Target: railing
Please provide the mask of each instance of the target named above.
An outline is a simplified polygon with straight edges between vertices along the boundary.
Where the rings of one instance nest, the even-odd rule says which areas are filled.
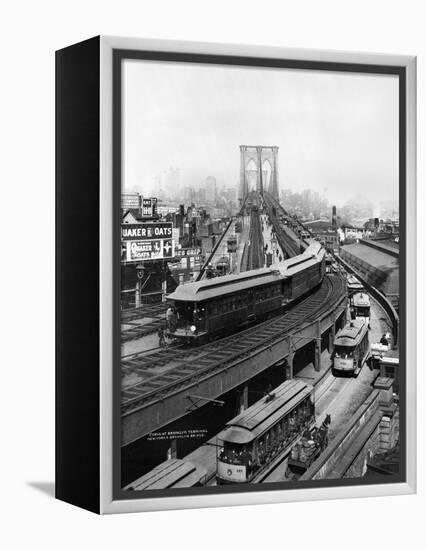
[[[334,258],[348,271],[360,279],[366,289],[371,294],[384,310],[391,321],[394,340],[394,344],[397,346],[399,334],[399,316],[392,304],[383,293],[373,286],[358,272],[344,260],[339,256],[334,255]]]
[[[380,242],[380,240],[377,241],[369,239],[359,239],[359,242],[367,246],[369,246],[378,250],[384,253],[399,259],[399,249],[397,248],[393,248]]]

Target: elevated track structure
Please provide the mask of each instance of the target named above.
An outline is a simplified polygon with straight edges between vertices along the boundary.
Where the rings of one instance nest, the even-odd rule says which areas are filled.
[[[381,306],[391,322],[394,345],[397,345],[399,334],[399,315],[391,302],[383,293],[368,282],[365,277],[338,255],[334,255],[334,257],[339,264],[348,272],[356,276],[363,284],[365,288],[370,294],[379,304]]]
[[[293,376],[293,355],[308,343],[314,341],[316,348],[316,368],[320,368],[318,360],[321,356],[321,337],[327,330],[334,334],[337,323],[342,323],[346,313],[346,284],[342,277],[328,275],[315,291],[282,314],[223,339],[196,348],[184,349],[162,349],[149,355],[135,354],[122,361],[122,396],[121,405],[122,427],[122,446],[126,445],[180,418],[190,411],[193,395],[197,396],[200,408],[209,400],[214,399],[239,386],[270,367],[286,360],[289,370],[289,378]]]

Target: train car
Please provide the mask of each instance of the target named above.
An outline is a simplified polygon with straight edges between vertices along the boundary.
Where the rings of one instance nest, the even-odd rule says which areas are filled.
[[[170,459],[160,464],[146,474],[124,487],[124,490],[135,491],[158,489],[180,488],[187,487],[201,486],[204,482],[206,471],[203,467],[194,464],[190,462],[179,459]]]
[[[332,356],[333,368],[335,372],[351,374],[357,376],[368,357],[370,349],[369,344],[368,325],[362,320],[353,320],[337,332],[334,342],[334,348]]]
[[[220,276],[227,274],[230,270],[230,261],[228,257],[227,256],[223,256],[218,259],[218,260],[215,267],[218,274]]]
[[[364,321],[370,327],[370,310],[371,306],[370,302],[370,298],[368,294],[364,292],[360,292],[352,295],[350,299],[351,313],[355,319],[359,319]]]
[[[328,253],[326,256],[325,263],[326,269],[326,273],[331,273],[331,267],[333,262],[333,258]],[[317,241],[317,238],[316,239]]]
[[[303,296],[321,283],[325,274],[324,251],[318,243],[314,243],[302,254],[270,267],[247,271],[236,275],[226,275],[217,278],[204,280],[179,286],[167,299],[174,309],[176,318],[167,331],[167,335],[189,345],[202,344],[227,332],[266,318],[283,307]]]
[[[347,287],[349,296],[357,292],[361,292],[365,289],[364,288],[361,282],[353,275],[348,275],[347,278]]]
[[[217,437],[219,447],[217,457],[217,468],[216,479],[218,484],[237,484],[259,482],[289,454],[292,447],[305,431],[313,427],[315,423],[315,413],[314,388],[306,383],[292,379],[283,383],[270,394],[260,400],[226,424],[226,428]]]

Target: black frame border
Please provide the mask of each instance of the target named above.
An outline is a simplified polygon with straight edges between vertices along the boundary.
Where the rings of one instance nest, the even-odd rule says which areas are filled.
[[[113,213],[113,358],[113,497],[115,501],[137,499],[228,494],[316,488],[363,486],[380,484],[385,485],[406,482],[407,478],[406,373],[406,253],[406,232],[407,116],[407,72],[405,66],[358,63],[353,63],[261,57],[141,50],[113,49]],[[276,482],[264,484],[249,484],[243,487],[222,486],[134,492],[122,490],[120,486],[121,468],[121,427],[120,404],[121,369],[120,338],[120,274],[121,248],[120,237],[121,215],[120,206],[122,163],[122,63],[126,60],[132,60],[203,64],[245,66],[250,67],[360,73],[397,76],[399,84],[399,203],[400,228],[399,287],[400,292],[399,311],[400,324],[399,337],[400,363],[400,473],[390,477],[389,481],[372,477],[368,480],[357,478],[287,482]],[[401,368],[401,358],[403,358],[403,368]],[[222,504],[226,505],[226,498]]]
[[[100,382],[99,323],[99,243],[95,236],[99,230],[100,171],[99,166],[100,144],[100,37],[98,36],[57,51],[55,57],[56,80],[55,85],[55,147],[56,151],[55,174],[55,430],[55,498],[62,500],[97,513],[100,511],[100,447],[99,386]],[[89,228],[93,237],[87,238]]]

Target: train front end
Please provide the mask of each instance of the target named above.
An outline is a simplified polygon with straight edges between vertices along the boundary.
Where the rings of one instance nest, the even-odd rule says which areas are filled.
[[[231,433],[228,434],[231,441],[222,441],[222,446],[219,451],[217,458],[217,465],[216,480],[218,485],[231,484],[238,484],[247,483],[250,479],[252,473],[253,459],[250,445],[235,443],[232,436],[233,429],[231,428]]]
[[[195,297],[196,291],[200,283],[190,283],[178,286],[174,292],[167,296],[168,305],[165,316],[166,335],[179,343],[186,345],[199,345],[208,341],[207,320],[206,304]]]
[[[333,366],[335,370],[345,373],[353,373],[355,368],[354,347],[352,346],[336,346],[334,351],[333,362]]]

